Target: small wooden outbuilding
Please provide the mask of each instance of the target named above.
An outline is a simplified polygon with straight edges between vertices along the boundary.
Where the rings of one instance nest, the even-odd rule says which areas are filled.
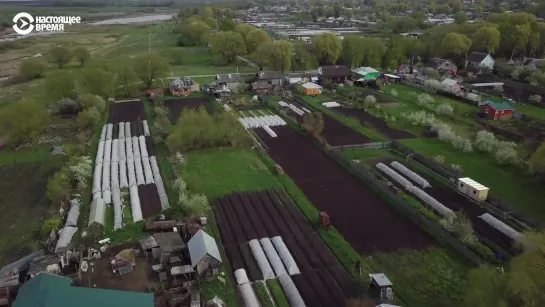
[[[303,93],[303,94],[311,96],[316,96],[320,95],[322,91],[322,87],[320,85],[310,82],[308,82],[301,85],[301,89]]]
[[[508,119],[512,117],[513,113],[513,108],[507,103],[496,103],[488,101],[478,104],[481,108],[481,112],[485,114],[486,116],[491,117],[495,120],[502,119]]]
[[[213,275],[217,274],[219,270],[219,266],[222,261],[216,241],[209,235],[201,229],[197,231],[193,237],[189,240],[188,245],[189,255],[190,253],[191,264],[199,276],[208,275]]]
[[[487,199],[489,188],[471,179],[472,178],[458,178],[458,191],[471,198],[477,201],[482,201]]]

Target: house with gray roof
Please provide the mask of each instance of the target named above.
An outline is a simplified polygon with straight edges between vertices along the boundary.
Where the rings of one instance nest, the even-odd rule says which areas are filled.
[[[232,73],[234,74],[220,74],[216,75],[216,84],[220,87],[224,87],[232,91],[236,91],[239,87],[241,83],[241,78],[240,74],[236,73]]]
[[[191,265],[195,270],[199,276],[206,275],[213,275],[217,274],[219,270],[219,266],[222,261],[220,253],[216,242],[213,237],[212,237],[201,229],[188,241],[188,248],[191,261]]]

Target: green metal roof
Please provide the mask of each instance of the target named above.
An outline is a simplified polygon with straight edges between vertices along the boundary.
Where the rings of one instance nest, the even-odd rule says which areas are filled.
[[[513,110],[512,106],[510,104],[506,103],[497,103],[489,101],[485,101],[487,102],[480,104],[483,105],[489,105],[495,110]]]
[[[79,307],[118,307],[122,306],[141,307],[154,307],[154,299],[152,293],[145,293],[78,287],[71,286],[72,280],[65,277],[47,274],[40,274],[29,281],[20,289],[16,300],[11,307],[72,307],[76,305]]]

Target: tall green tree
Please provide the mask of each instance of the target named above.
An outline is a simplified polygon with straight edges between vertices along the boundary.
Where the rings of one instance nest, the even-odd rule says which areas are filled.
[[[56,72],[50,73],[46,76],[45,81],[45,86],[48,97],[54,100],[58,100],[62,98],[72,97],[76,88],[76,82],[75,78],[73,74],[67,71],[58,71]]]
[[[256,29],[256,28],[250,25],[246,24],[237,24],[234,30],[234,32],[236,32],[242,35],[242,36],[246,41],[247,36],[251,31]]]
[[[468,51],[471,46],[472,42],[467,36],[454,32],[452,32],[445,36],[445,37],[441,42],[441,49],[443,50],[443,54],[450,56],[457,57],[467,56]]]
[[[346,35],[342,42],[342,53],[341,57],[342,57],[344,63],[351,68],[359,67],[363,60],[364,54],[364,48],[363,41],[362,37],[355,35]]]
[[[137,76],[142,82],[146,88],[150,88],[154,80],[155,79],[164,75],[168,67],[168,63],[164,58],[159,55],[155,53],[145,53],[138,56],[134,58],[134,69]]]
[[[381,66],[382,59],[386,51],[386,48],[384,44],[380,39],[372,37],[364,37],[363,40],[364,51],[363,60],[363,65],[373,67],[380,68]]]
[[[245,37],[246,47],[247,45],[247,51],[248,53],[252,53],[261,45],[272,41],[271,37],[263,30],[257,29],[251,29],[253,30],[249,31]]]
[[[89,50],[84,47],[77,47],[73,52],[73,53],[75,60],[79,62],[82,67],[90,60],[91,56]]]
[[[49,119],[49,114],[44,104],[31,100],[26,99],[18,102],[11,103],[4,107],[0,108],[0,136],[7,145],[13,148],[28,142],[37,137],[44,132],[46,126]]]
[[[221,31],[234,31],[237,25],[232,19],[224,18],[220,23],[219,27]]]
[[[315,67],[317,63],[316,58],[311,55],[309,51],[305,42],[300,40],[296,40],[294,44],[294,56],[293,60],[294,62],[293,69],[299,69],[308,70]]]
[[[271,58],[272,56],[271,62],[275,70],[279,70],[283,73],[289,70],[291,67],[293,59],[293,54],[294,52],[292,43],[286,40],[280,40],[273,43],[274,47],[271,53]]]
[[[214,34],[212,41],[211,39],[212,51],[213,53],[218,56],[227,64],[231,64],[236,60],[238,56],[246,54],[247,50],[244,40],[241,34],[236,32],[230,31],[225,32],[221,31]]]
[[[315,52],[321,63],[327,64],[334,65],[340,57],[342,50],[342,42],[338,37],[333,34],[329,33],[325,33],[319,35],[314,38],[314,44]]]
[[[501,39],[500,32],[494,27],[482,27],[476,32],[472,38],[473,46],[472,44],[473,49],[483,51],[487,51],[490,53],[494,53],[499,48]]]
[[[88,67],[84,69],[78,77],[77,83],[77,87],[81,93],[87,93],[100,96],[106,99],[114,96],[115,88],[115,78],[113,74],[109,72],[99,68]],[[141,65],[145,65],[147,63],[141,63]]]
[[[38,78],[42,76],[44,71],[46,67],[45,63],[37,59],[29,59],[22,61],[22,62],[19,68],[19,70],[20,74],[26,79],[28,80]]]
[[[72,60],[73,56],[72,52],[68,49],[64,47],[54,47],[53,48],[49,50],[49,56],[52,63],[56,65],[61,69]]]

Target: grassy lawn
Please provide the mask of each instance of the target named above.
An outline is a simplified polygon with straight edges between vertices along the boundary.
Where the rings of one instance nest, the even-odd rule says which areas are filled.
[[[281,286],[278,280],[274,279],[271,279],[266,281],[267,287],[269,290],[274,300],[276,306],[279,307],[288,307],[290,306]]]
[[[267,291],[266,286],[263,282],[257,282],[253,284],[253,287],[260,302],[262,307],[271,307],[275,306],[270,296]]]
[[[540,108],[536,106],[528,104],[516,103],[511,103],[498,96],[484,96],[483,94],[483,101],[487,101],[488,100],[499,103],[505,102],[511,104],[514,109],[517,113],[518,112],[534,117],[538,119],[545,120],[545,108]]]
[[[484,185],[490,188],[491,192],[499,196],[528,214],[534,215],[541,220],[545,219],[545,210],[542,205],[545,197],[545,190],[542,183],[518,170],[513,167],[499,166],[493,158],[483,154],[475,152],[471,153],[462,153],[458,150],[454,150],[450,145],[436,139],[412,139],[410,140],[402,140],[401,143],[420,153],[424,154],[429,157],[433,157],[437,155],[441,155],[445,157],[445,164],[459,164],[462,168],[464,174]]]
[[[343,154],[351,159],[356,160],[360,160],[360,162],[386,157],[392,157],[393,155],[392,153],[385,149],[368,149],[366,150],[353,150],[343,151]]]

